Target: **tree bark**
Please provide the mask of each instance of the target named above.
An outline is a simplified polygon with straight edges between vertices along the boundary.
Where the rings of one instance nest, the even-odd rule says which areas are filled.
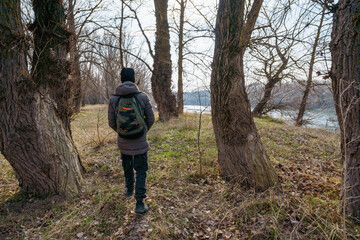
[[[218,11],[215,33],[215,50],[212,68],[211,83],[211,95],[212,117],[218,152],[218,158],[222,171],[223,176],[227,179],[241,179],[246,186],[250,186],[260,189],[265,189],[271,186],[277,182],[277,176],[263,148],[261,141],[251,114],[250,105],[245,88],[245,81],[243,61],[243,56],[247,46],[262,3],[262,1],[256,1],[254,2],[248,15],[244,14],[246,1],[226,0],[220,0]]]
[[[172,67],[170,51],[170,39],[167,12],[168,0],[154,0],[155,7],[156,23],[156,33],[155,52],[153,68],[153,72],[151,80],[152,90],[154,98],[156,102],[159,115],[159,119],[165,121],[178,116],[176,105],[176,99],[175,95],[171,92],[171,83]]]
[[[341,145],[343,165],[342,188],[343,211],[347,216],[360,223],[360,33],[360,2],[357,0],[340,0],[333,17],[333,27],[330,48],[332,56],[332,62],[331,75],[335,106],[341,133]]]
[[[68,96],[68,92],[58,92],[69,88],[67,79],[70,67],[66,59],[68,48],[67,42],[69,34],[64,27],[64,13],[61,4],[55,1],[51,2],[39,0],[33,0],[35,16],[35,22],[32,27],[34,31],[35,46],[33,68],[33,74],[29,74],[25,56],[26,48],[26,41],[21,20],[20,0],[5,0],[0,3],[0,92],[0,148],[1,152],[13,167],[22,190],[38,195],[60,194],[72,197],[78,193],[82,180],[82,166],[70,132],[70,112],[65,108],[69,102],[62,101]]]
[[[306,86],[301,103],[299,109],[298,115],[296,119],[296,126],[302,126],[304,122],[303,123],[303,118],[307,105],[307,100],[311,89],[312,83],[313,70],[315,62],[316,52],[317,49],[323,23],[325,12],[325,8],[324,6],[322,12],[320,22],[318,26],[317,32],[313,46],[311,57],[309,65],[309,72],[308,74]]]
[[[184,23],[184,16],[186,4],[187,0],[181,0],[180,3],[180,14],[179,35],[179,45],[178,66],[178,86],[177,101],[178,113],[179,115],[183,114],[184,110],[183,89],[183,43]]]

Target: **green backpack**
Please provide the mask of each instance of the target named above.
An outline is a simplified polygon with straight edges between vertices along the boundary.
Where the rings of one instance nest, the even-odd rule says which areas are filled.
[[[145,121],[141,110],[141,106],[136,94],[130,94],[132,95],[119,96],[116,106],[116,121],[117,131],[120,137],[127,139],[135,139],[140,137],[144,135],[147,130]]]

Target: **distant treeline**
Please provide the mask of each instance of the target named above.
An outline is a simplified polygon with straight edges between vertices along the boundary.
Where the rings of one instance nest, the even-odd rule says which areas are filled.
[[[205,90],[201,90],[203,91],[184,92],[184,105],[194,105],[209,106],[211,105],[211,101],[210,92]]]
[[[302,88],[297,84],[289,83],[284,85],[283,83],[281,87],[277,87],[274,91],[274,94],[271,100],[271,103],[277,105],[285,106],[285,109],[291,110],[298,109],[302,96],[303,92]],[[325,85],[315,86],[311,93],[310,92],[308,110],[321,110],[334,109],[333,95],[329,87]],[[184,92],[184,105],[194,105],[211,106],[211,101],[210,92],[204,90],[200,90],[202,91]],[[248,93],[252,108],[256,105],[260,97],[259,93],[262,93],[260,84],[253,84],[248,86]]]

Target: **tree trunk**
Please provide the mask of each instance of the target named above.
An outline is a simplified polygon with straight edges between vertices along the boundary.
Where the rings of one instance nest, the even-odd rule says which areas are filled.
[[[273,89],[277,82],[278,83],[280,80],[280,78],[276,79],[274,78],[270,78],[266,84],[265,86],[264,93],[263,97],[262,98],[255,107],[252,112],[253,116],[261,116],[264,114],[264,110],[267,104],[271,98],[272,92]]]
[[[178,116],[176,105],[176,99],[175,95],[171,92],[171,83],[172,67],[170,51],[170,39],[168,22],[167,17],[167,12],[168,0],[154,0],[155,7],[156,23],[156,33],[155,52],[153,68],[153,74],[151,80],[152,90],[154,98],[156,102],[159,115],[159,119],[165,121]]]
[[[180,5],[180,14],[179,35],[179,46],[178,67],[178,90],[177,97],[178,113],[179,115],[183,114],[184,110],[183,89],[183,42],[184,22],[184,16],[185,8],[187,0],[181,0]]]
[[[335,105],[341,134],[341,145],[343,165],[342,188],[343,211],[347,216],[360,223],[360,33],[360,23],[359,19],[360,13],[360,2],[357,0],[340,0],[333,17],[333,27],[330,48],[332,55],[332,63],[331,74]]]
[[[325,8],[324,6],[322,12],[320,22],[318,26],[317,32],[314,43],[311,55],[311,57],[309,65],[309,70],[306,87],[303,96],[300,106],[298,114],[296,121],[296,126],[302,126],[303,124],[303,118],[307,105],[307,101],[309,93],[310,93],[312,82],[313,68],[314,68],[316,52],[318,44],[320,38],[321,30],[323,25],[323,21],[325,13]]]
[[[74,5],[73,0],[69,0],[68,18],[68,25],[70,33],[71,33],[70,38],[70,58],[72,62],[71,67],[71,72],[70,74],[74,83],[73,109],[73,112],[77,112],[76,113],[80,112],[81,104],[83,95],[82,86],[82,81],[80,67],[80,56],[79,51],[77,45],[77,36],[75,26],[74,9]]]
[[[276,43],[275,47],[276,51],[282,62],[277,71],[273,74],[271,70],[269,72],[265,69],[267,69],[267,65],[266,62],[264,68],[266,79],[267,77],[267,84],[265,85],[264,94],[262,98],[252,111],[252,115],[255,116],[262,116],[267,105],[270,100],[272,95],[272,91],[276,84],[282,80],[281,75],[283,72],[287,67],[288,62],[289,58],[285,56],[288,50],[285,50],[285,53],[282,53],[280,48],[278,44],[277,43],[277,35],[276,37]]]
[[[124,0],[121,0],[121,15],[119,31],[119,44],[120,62],[120,67],[121,69],[124,68],[124,63],[123,40],[123,31],[124,13]]]
[[[211,100],[213,125],[218,149],[218,158],[222,171],[223,176],[228,179],[242,180],[244,185],[256,187],[258,189],[264,189],[271,186],[277,182],[277,176],[264,150],[254,122],[251,114],[250,105],[245,88],[245,81],[243,61],[243,56],[248,43],[262,3],[262,0],[254,2],[248,15],[244,14],[246,1],[226,0],[220,0],[218,11],[215,33],[215,50],[212,68],[211,83]],[[244,16],[248,16],[246,22]]]
[[[67,78],[70,67],[66,60],[68,46],[65,45],[69,35],[64,27],[63,9],[60,3],[34,0],[35,23],[31,26],[34,30],[35,46],[33,69],[33,78],[29,75],[25,56],[26,48],[26,41],[21,20],[20,0],[5,0],[0,3],[0,61],[0,147],[1,152],[13,167],[22,190],[38,195],[58,194],[73,196],[78,193],[82,180],[82,166],[70,132],[70,112],[65,108],[68,102],[59,101],[68,97],[68,93],[55,91],[58,90],[69,89]]]

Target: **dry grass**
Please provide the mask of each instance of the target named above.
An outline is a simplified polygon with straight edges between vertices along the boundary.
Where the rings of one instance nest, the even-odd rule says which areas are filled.
[[[77,199],[66,200],[56,197],[43,200],[17,195],[18,187],[11,167],[0,157],[1,170],[0,239],[74,239],[78,238],[97,239],[330,239],[359,238],[359,227],[348,223],[347,233],[341,228],[342,219],[338,213],[341,166],[339,162],[338,138],[337,134],[321,130],[298,128],[270,119],[257,119],[256,122],[268,154],[275,166],[282,181],[279,185],[262,193],[246,190],[235,183],[225,183],[219,175],[216,146],[210,116],[204,114],[202,124],[201,149],[206,149],[202,155],[204,175],[199,177],[199,169],[197,139],[198,115],[188,114],[167,123],[156,122],[149,135],[152,148],[149,153],[148,192],[146,200],[151,210],[143,216],[134,214],[134,199],[123,196],[124,179],[116,143],[116,135],[107,127],[106,106],[86,106],[82,112],[75,117],[72,125],[74,138],[87,171],[85,176],[86,182],[81,193]]]
[[[0,153],[0,167],[1,171],[0,178],[0,202],[4,202],[11,197],[19,190],[18,183],[15,178],[15,174],[10,165]]]

